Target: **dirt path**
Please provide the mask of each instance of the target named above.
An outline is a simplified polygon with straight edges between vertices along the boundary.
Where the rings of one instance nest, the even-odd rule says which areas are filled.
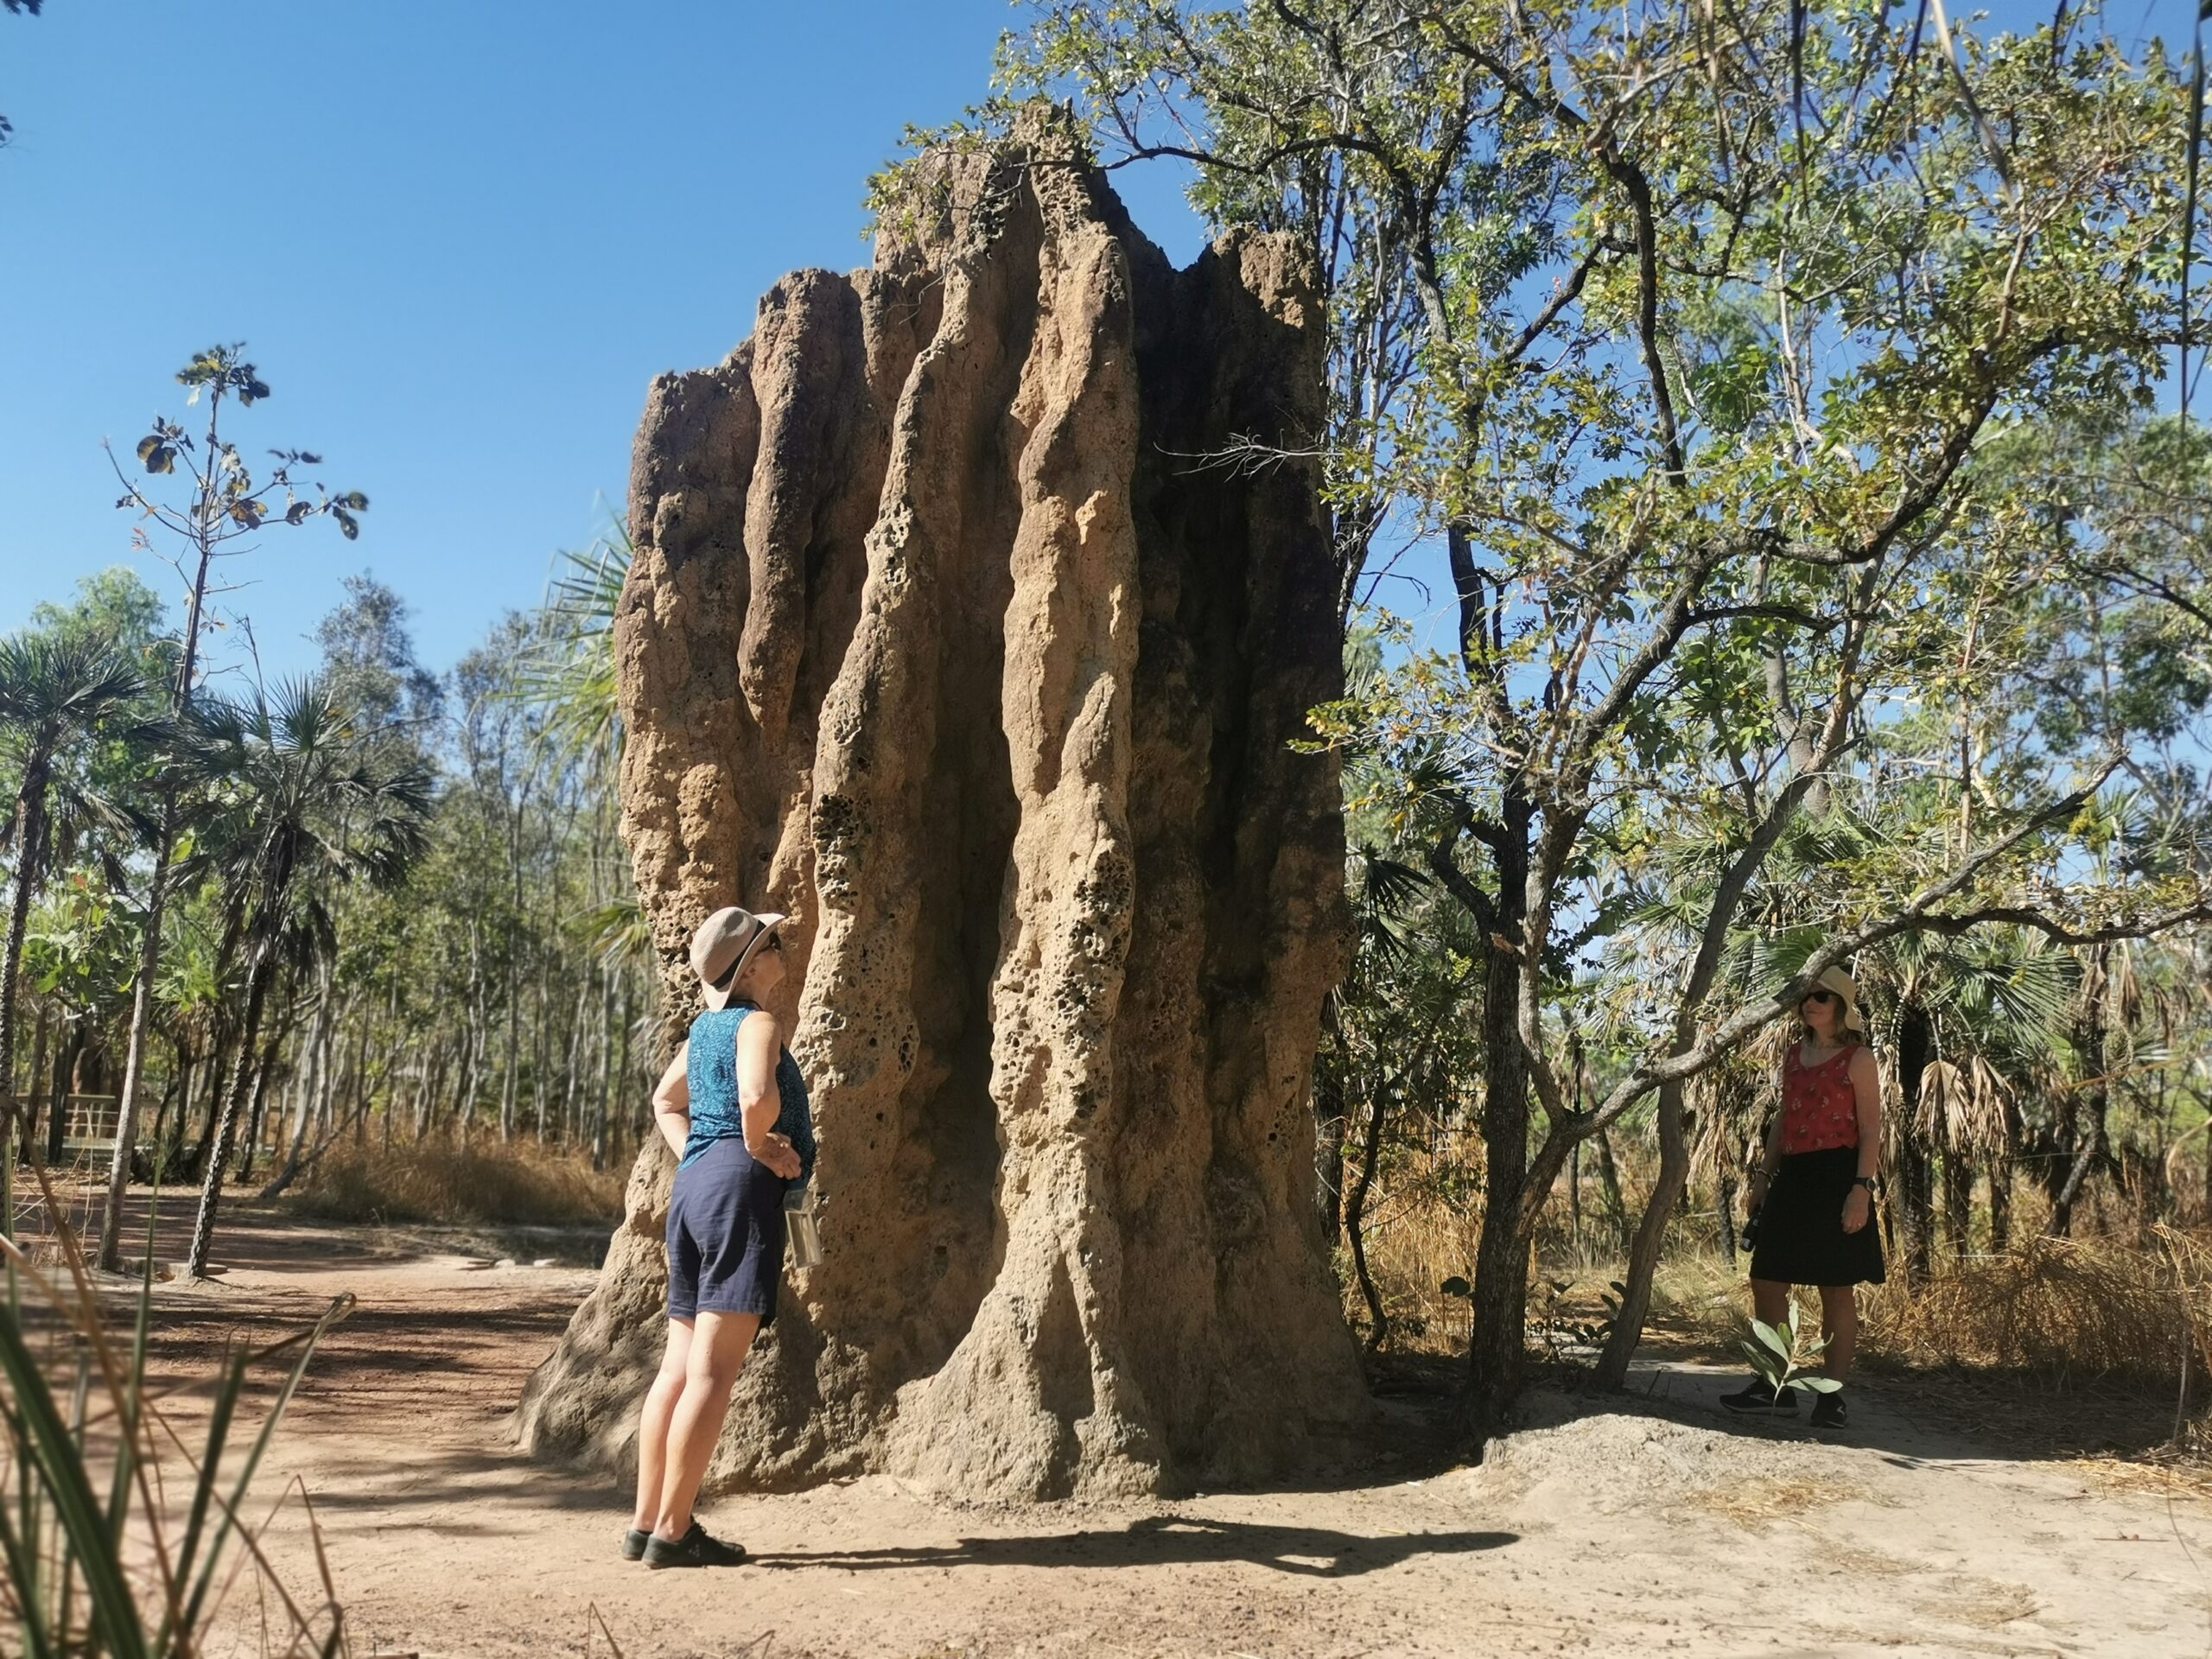
[[[1558,1419],[1502,1442],[1484,1465],[1408,1477],[1384,1460],[1332,1490],[1212,1494],[1171,1503],[983,1511],[929,1503],[880,1478],[790,1497],[726,1498],[709,1514],[753,1551],[753,1567],[713,1574],[654,1574],[616,1559],[626,1495],[521,1459],[508,1447],[504,1422],[524,1376],[550,1349],[590,1276],[578,1268],[482,1268],[417,1240],[380,1255],[350,1234],[257,1216],[232,1221],[216,1255],[232,1267],[219,1287],[161,1288],[162,1367],[181,1371],[228,1338],[264,1333],[351,1292],[360,1306],[321,1352],[258,1491],[265,1502],[296,1476],[312,1494],[358,1655],[606,1655],[592,1609],[631,1659],[683,1656],[1355,1656],[1660,1651],[1716,1656],[2082,1654],[2147,1659],[2212,1654],[2212,1511],[2192,1498],[2120,1489],[2077,1465],[2012,1459],[1912,1422],[1876,1389],[1858,1389],[1852,1445],[1745,1430],[1712,1404],[1731,1374],[1669,1366],[1637,1407]],[[296,1502],[270,1528],[270,1552],[294,1586],[314,1584],[305,1521]]]

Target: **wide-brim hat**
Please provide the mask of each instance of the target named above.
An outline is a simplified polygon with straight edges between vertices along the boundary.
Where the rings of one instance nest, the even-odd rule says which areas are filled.
[[[701,980],[703,1001],[710,1010],[721,1010],[731,1001],[748,962],[787,918],[783,912],[753,912],[732,906],[710,914],[694,932],[690,949],[690,962]]]
[[[1826,968],[1808,989],[1824,988],[1835,994],[1840,1000],[1843,1009],[1842,1027],[1864,1035],[1865,1027],[1859,1006],[1859,991],[1853,978],[1839,965]]]

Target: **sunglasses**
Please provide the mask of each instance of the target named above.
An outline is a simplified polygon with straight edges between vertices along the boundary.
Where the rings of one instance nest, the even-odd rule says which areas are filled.
[[[779,934],[771,934],[761,949],[780,954],[785,950],[785,943]]]
[[[1808,991],[1803,1001],[1825,1005],[1840,1001],[1839,995],[1832,990],[1817,988]]]

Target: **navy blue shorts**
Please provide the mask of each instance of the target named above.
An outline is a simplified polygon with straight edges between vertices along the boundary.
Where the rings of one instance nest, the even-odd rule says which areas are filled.
[[[677,1170],[665,1234],[669,1268],[668,1314],[671,1319],[690,1320],[700,1312],[759,1314],[764,1327],[774,1319],[785,1249],[784,1197],[788,1183],[754,1160],[734,1136],[712,1141],[696,1161]]]

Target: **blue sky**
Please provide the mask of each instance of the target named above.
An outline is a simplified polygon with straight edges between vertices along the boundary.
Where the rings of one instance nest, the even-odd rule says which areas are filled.
[[[251,615],[264,669],[281,674],[313,660],[306,637],[349,574],[367,567],[409,599],[424,662],[447,667],[505,610],[537,601],[556,550],[584,543],[625,490],[632,434],[654,373],[715,362],[750,330],[760,293],[791,268],[863,264],[863,185],[908,124],[946,121],[985,93],[995,38],[1018,19],[1004,0],[656,1],[620,7],[561,0],[50,0],[41,17],[0,16],[0,106],[17,132],[0,157],[0,302],[10,332],[0,369],[0,632],[96,569],[130,562],[166,588],[170,572],[133,553],[101,439],[126,457],[154,412],[182,413],[173,373],[200,346],[243,339],[276,394],[232,423],[251,453],[284,443],[322,453],[327,481],[371,496],[360,541],[348,545],[327,523],[270,535],[230,572],[255,584],[225,602]],[[1196,255],[1202,233],[1170,175],[1122,179],[1139,221],[1180,261]]]
[[[155,411],[182,412],[172,372],[202,346],[243,339],[276,394],[232,428],[253,453],[283,443],[323,453],[327,481],[372,497],[361,541],[346,544],[327,523],[270,535],[229,574],[251,584],[223,602],[251,615],[265,670],[295,671],[314,658],[306,637],[349,574],[368,568],[405,595],[425,664],[448,667],[505,610],[537,601],[556,550],[587,543],[625,490],[631,436],[652,374],[715,362],[750,330],[759,294],[791,268],[862,264],[863,181],[894,149],[905,124],[946,121],[984,94],[996,35],[1020,18],[1003,0],[649,0],[623,7],[552,0],[50,0],[42,17],[0,16],[0,107],[17,130],[0,163],[0,307],[10,330],[0,362],[0,632],[97,569],[131,562],[167,591],[171,574],[133,550],[101,440],[127,454]],[[1116,175],[1138,221],[1180,262],[1195,256],[1202,233],[1173,172],[1154,165]],[[2185,41],[2191,0],[2116,0],[2106,15],[2124,38],[2154,30]],[[2049,6],[1999,0],[1997,23],[2031,27]]]

